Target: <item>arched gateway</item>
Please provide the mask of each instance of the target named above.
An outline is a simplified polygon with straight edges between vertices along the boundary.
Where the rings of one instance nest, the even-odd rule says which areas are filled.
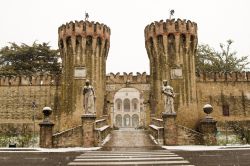
[[[142,96],[138,90],[134,88],[122,88],[116,92],[114,96],[113,102],[114,104],[113,115],[113,119],[112,119],[114,126],[121,128],[122,127],[132,128],[136,128],[145,124],[145,112],[143,108],[143,104],[144,98],[143,100]]]

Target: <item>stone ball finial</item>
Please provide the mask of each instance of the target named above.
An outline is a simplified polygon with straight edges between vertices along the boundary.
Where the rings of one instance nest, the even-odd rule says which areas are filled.
[[[49,107],[45,107],[43,108],[44,120],[45,122],[49,122],[49,117],[51,114],[52,113],[52,109]]]
[[[203,111],[208,115],[212,113],[213,111],[213,107],[209,104],[205,104],[203,107]]]

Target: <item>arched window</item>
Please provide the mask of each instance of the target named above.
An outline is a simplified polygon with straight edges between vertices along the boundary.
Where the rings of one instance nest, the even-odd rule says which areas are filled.
[[[122,100],[118,98],[117,100],[116,98],[115,104],[115,108],[117,111],[121,111],[122,101]]]
[[[138,127],[139,125],[139,116],[137,114],[133,114],[135,115],[132,115],[132,126],[134,127]]]
[[[118,127],[122,127],[122,117],[119,113],[117,116],[116,114],[116,119],[115,120],[117,128]]]
[[[123,104],[124,102],[124,111],[129,112],[130,110],[130,100],[126,98],[126,100],[125,98]]]
[[[139,100],[135,98],[133,99],[132,100],[132,110],[134,111],[138,111],[139,106],[138,108]]]
[[[125,127],[130,127],[131,126],[131,122],[130,115],[126,114],[126,116],[125,114],[123,118],[124,126]]]

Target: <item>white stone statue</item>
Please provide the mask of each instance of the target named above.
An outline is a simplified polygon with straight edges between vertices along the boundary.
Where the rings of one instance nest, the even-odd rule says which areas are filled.
[[[173,114],[177,113],[174,110],[174,99],[175,95],[172,87],[169,85],[168,84],[167,80],[163,80],[162,92],[164,95],[164,112]]]
[[[86,80],[85,84],[86,84],[83,88],[83,105],[85,112],[85,114],[94,114],[96,113],[95,108],[95,100],[96,98],[94,88],[90,85],[90,81],[88,80]]]

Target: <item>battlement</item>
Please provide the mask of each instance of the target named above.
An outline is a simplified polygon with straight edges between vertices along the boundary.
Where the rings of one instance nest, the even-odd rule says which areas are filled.
[[[92,22],[87,21],[83,21],[77,22],[79,21],[72,22],[71,20],[71,22],[61,25],[58,29],[59,39],[68,38],[66,37],[73,36],[85,36],[100,37],[105,40],[110,40],[110,36],[111,32],[110,28],[104,24],[97,22],[92,21]]]
[[[22,76],[0,76],[0,86],[18,86],[31,85],[35,86],[50,85],[60,85],[60,76],[46,74],[44,75]],[[197,71],[196,76],[196,81],[199,82],[239,82],[243,81],[246,82],[250,82],[250,72],[233,72],[229,73],[211,72],[204,72],[198,73]],[[132,72],[129,73],[123,72],[122,76],[119,72],[115,74],[114,73],[110,73],[106,75],[106,82],[109,83],[116,83],[120,84],[129,83],[133,84],[142,83],[149,84],[150,77],[151,76],[146,74],[146,72],[141,73],[137,72],[135,76]]]
[[[157,21],[154,22],[146,26],[144,31],[145,35],[145,39],[147,40],[151,37],[154,37],[160,35],[176,34],[176,33],[183,34],[190,34],[196,36],[197,34],[197,24],[194,22],[189,21],[191,20],[186,21],[185,19],[183,20],[179,19],[175,20],[176,19],[170,19],[172,20],[167,19],[165,23],[163,20]]]
[[[119,72],[115,74],[113,73],[111,73],[106,76],[106,81],[109,85],[109,83],[126,84],[126,83],[135,84],[140,83],[149,84],[150,76],[146,74],[146,72],[141,73],[137,72],[134,76],[132,72],[129,73],[123,72],[123,76],[122,74],[121,76]]]
[[[59,85],[60,83],[60,77],[55,75],[50,75],[46,74],[48,75],[43,75],[25,76],[0,76],[0,86],[27,86],[25,85],[36,86],[53,85]]]
[[[199,82],[238,82],[245,81],[249,82],[250,80],[250,72],[236,72],[226,73],[212,72],[210,72],[205,73],[196,73],[196,81]]]

